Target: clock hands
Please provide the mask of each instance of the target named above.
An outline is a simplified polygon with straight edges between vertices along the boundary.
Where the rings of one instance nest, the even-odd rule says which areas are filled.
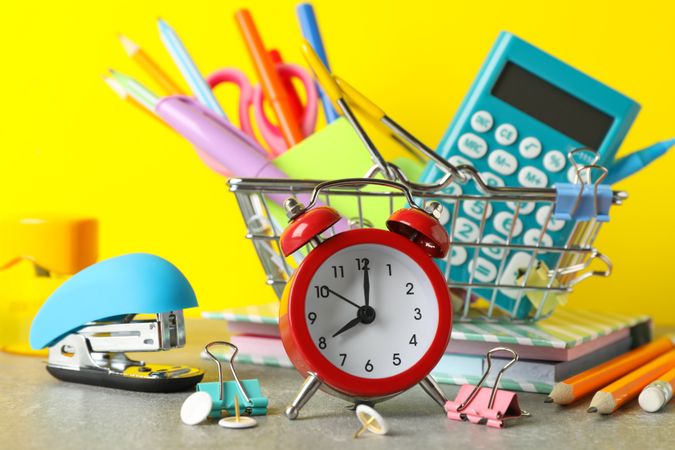
[[[361,323],[366,324],[372,323],[376,316],[375,310],[369,305],[370,301],[370,286],[368,260],[364,258],[363,263],[364,280],[363,284],[365,305],[360,306],[332,290],[328,288],[329,293],[331,293],[341,299],[359,308],[357,312],[357,317],[350,321],[336,332],[332,337],[334,338]]]
[[[329,288],[327,288],[328,292],[332,294],[350,304],[358,308],[361,306],[348,299],[336,292]]]
[[[339,330],[332,336],[334,338],[344,332],[352,328],[360,323],[361,323],[361,318],[357,316],[357,317],[349,322]]]
[[[370,289],[369,274],[369,268],[367,264],[368,260],[366,259],[365,261],[366,263],[363,270],[364,274],[364,286],[363,284],[364,292],[365,306],[369,306]]]

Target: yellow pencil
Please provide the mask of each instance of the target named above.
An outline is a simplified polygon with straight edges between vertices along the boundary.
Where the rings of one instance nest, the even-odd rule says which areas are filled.
[[[125,36],[120,34],[119,39],[127,55],[136,63],[169,95],[182,95],[183,91],[162,69],[156,62],[135,43]]]
[[[627,402],[638,396],[643,388],[666,373],[675,366],[675,350],[671,350],[602,389],[595,394],[588,409],[588,412],[598,412],[601,414],[610,414],[615,411]]]

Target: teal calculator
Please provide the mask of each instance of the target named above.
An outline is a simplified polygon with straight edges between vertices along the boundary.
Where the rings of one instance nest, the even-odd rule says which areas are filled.
[[[437,152],[454,165],[471,164],[489,186],[551,187],[558,183],[576,183],[576,169],[568,160],[568,152],[583,147],[591,149],[576,159],[580,164],[589,164],[595,155],[599,165],[610,163],[641,107],[634,101],[508,32],[501,32],[451,124],[440,142]],[[513,227],[515,203],[499,202],[489,205],[480,242],[505,244],[508,233],[512,232],[510,244],[517,245],[564,245],[573,229],[573,224],[553,219],[547,222],[550,205],[529,204],[519,210]],[[469,266],[475,263],[472,281],[485,285],[515,285],[519,273],[532,257],[526,252],[510,251],[505,259],[503,248],[483,248],[474,259],[474,248],[455,246],[449,259],[438,263],[453,282],[468,283],[471,277]],[[454,241],[476,242],[486,202],[465,200],[455,219],[455,230],[450,230]],[[533,306],[527,301],[517,302],[514,290],[497,290],[495,305],[518,318],[526,318]],[[432,183],[445,174],[431,163],[424,172],[422,182]],[[473,183],[451,186],[452,194],[480,194]],[[552,252],[537,257],[550,267],[554,266],[559,255]],[[496,289],[477,288],[472,292],[489,300]],[[539,238],[540,232],[546,224],[546,233]],[[445,210],[453,212],[453,206],[448,204]]]

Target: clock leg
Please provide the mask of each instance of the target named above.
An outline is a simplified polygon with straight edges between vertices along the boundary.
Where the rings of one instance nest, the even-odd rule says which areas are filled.
[[[308,377],[305,380],[298,394],[292,404],[286,408],[285,415],[291,420],[296,419],[300,410],[316,392],[323,382],[314,373],[310,373]]]
[[[444,408],[445,404],[448,400],[438,384],[432,376],[428,374],[423,380],[418,383],[430,397],[437,403]]]

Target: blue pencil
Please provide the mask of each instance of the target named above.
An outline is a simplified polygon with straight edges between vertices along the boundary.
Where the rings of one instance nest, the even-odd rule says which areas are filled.
[[[304,38],[308,41],[325,66],[330,70],[324,46],[322,40],[314,10],[311,4],[307,3],[301,3],[296,7],[296,11]],[[318,86],[320,96],[324,111],[325,116],[327,123],[331,123],[339,117],[330,100],[325,94],[320,86]]]
[[[159,17],[158,22],[161,40],[188,84],[194,95],[201,103],[214,112],[220,115],[227,120],[227,117],[214,95],[209,86],[206,82],[175,31],[163,20]]]

